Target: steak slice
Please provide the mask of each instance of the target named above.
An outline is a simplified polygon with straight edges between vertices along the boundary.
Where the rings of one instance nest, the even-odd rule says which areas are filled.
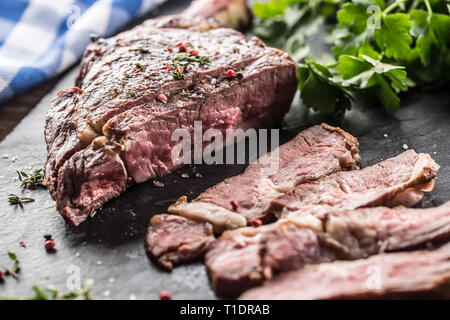
[[[429,294],[440,287],[448,285],[450,278],[450,243],[434,251],[419,251],[403,253],[391,253],[374,256],[368,259],[349,262],[341,262],[325,263],[317,265],[309,265],[299,270],[290,272],[279,276],[270,281],[265,282],[263,286],[246,291],[239,299],[244,300],[295,300],[306,299],[310,300],[327,299],[383,298],[404,296],[408,295]]]
[[[382,205],[391,207],[397,205],[412,206],[421,200],[424,191],[432,191],[439,166],[428,154],[418,154],[411,149],[402,154],[369,167],[357,171],[339,172],[316,181],[299,185],[292,190],[272,201],[268,211],[273,213],[280,217],[296,211],[303,213],[311,213],[318,215],[326,212]]]
[[[293,139],[272,152],[262,157],[256,162],[249,165],[244,173],[228,179],[207,190],[191,203],[186,202],[186,197],[182,197],[178,202],[169,208],[169,212],[178,214],[193,219],[190,223],[199,225],[199,229],[206,222],[213,224],[216,232],[246,226],[249,219],[261,218],[268,222],[271,218],[260,215],[273,199],[294,186],[305,181],[310,181],[340,170],[345,170],[357,168],[360,162],[358,143],[354,137],[338,128],[323,124],[303,131]],[[196,233],[189,235],[190,229],[185,230],[183,237],[179,237],[178,231],[173,231],[174,235],[166,235],[170,230],[170,222],[163,219],[155,218],[150,223],[147,235],[146,246],[150,256],[155,257],[154,246],[159,255],[163,255],[158,244],[158,236],[163,242],[166,237],[170,238],[175,247],[182,246],[188,236],[192,241],[198,237]],[[187,261],[202,255],[207,248],[202,242],[192,248],[195,248],[188,256],[184,252],[176,258],[176,262]],[[167,253],[172,256],[177,253],[167,248]],[[171,269],[173,263],[165,266]],[[196,248],[203,248],[202,252]]]
[[[247,289],[260,283],[265,279],[271,279],[273,274],[302,268],[306,264],[314,264],[336,260],[356,260],[387,251],[393,251],[412,247],[429,241],[448,236],[450,232],[450,201],[440,207],[425,209],[413,209],[401,208],[391,209],[383,207],[367,208],[326,214],[319,218],[307,214],[294,216],[287,219],[282,219],[273,224],[257,228],[243,228],[226,232],[210,246],[205,258],[205,262],[215,292],[220,295],[235,296]]]
[[[215,238],[213,234],[212,226],[208,223],[201,223],[178,216],[174,215],[161,214],[153,217],[150,224],[145,243],[148,254],[162,266],[171,271],[173,265],[182,261],[186,261],[201,257],[205,249]]]
[[[279,123],[289,108],[297,88],[297,75],[296,64],[288,55],[277,49],[268,48],[257,38],[248,39],[240,32],[223,27],[214,19],[202,18],[185,18],[181,15],[150,20],[135,28],[108,39],[101,39],[89,45],[85,52],[76,83],[77,87],[60,91],[54,99],[48,113],[45,132],[48,154],[45,170],[47,184],[59,211],[72,225],[78,225],[106,202],[122,193],[130,184],[142,182],[156,176],[164,175],[180,165],[172,160],[171,151],[180,141],[171,141],[172,133],[178,129],[184,129],[193,136],[194,121],[202,121],[203,130],[216,129],[224,133],[229,129],[267,127]],[[176,79],[166,67],[178,53],[180,42],[209,58],[209,62],[189,64],[183,71],[182,79]],[[228,78],[225,73],[230,69],[241,72],[242,77]]]
[[[323,124],[303,131],[290,141],[284,144],[277,149],[259,158],[257,162],[250,164],[242,174],[229,178],[205,191],[189,204],[184,196],[169,208],[169,213],[178,214],[195,220],[211,222],[217,234],[224,230],[246,226],[248,221],[255,219],[262,219],[265,223],[274,218],[266,211],[271,201],[297,185],[318,179],[341,170],[349,170],[357,168],[360,163],[359,146],[357,139],[339,128]]]

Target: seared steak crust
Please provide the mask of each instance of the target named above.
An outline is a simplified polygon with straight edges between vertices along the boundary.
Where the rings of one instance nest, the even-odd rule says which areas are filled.
[[[228,129],[270,126],[280,121],[289,108],[296,89],[297,81],[295,64],[288,55],[279,50],[266,47],[258,38],[247,40],[242,33],[222,27],[214,19],[189,19],[173,16],[148,21],[142,25],[109,39],[102,39],[90,45],[86,50],[76,83],[78,87],[61,91],[53,101],[48,113],[46,136],[48,155],[45,171],[50,192],[57,203],[57,208],[70,223],[77,225],[83,221],[105,202],[123,192],[128,185],[141,182],[158,175],[166,174],[177,166],[171,159],[171,150],[178,141],[171,141],[171,133],[180,127],[192,133],[194,121],[202,121],[203,130],[214,128],[224,132]],[[167,65],[178,52],[178,48],[167,49],[181,42],[198,50],[200,55],[209,57],[211,62],[202,64],[192,63],[184,71],[185,79],[176,80],[167,69]],[[105,181],[93,185],[88,177],[99,175],[107,166],[106,162],[110,164],[109,175],[115,183],[115,188]],[[242,72],[242,78],[227,79],[225,72],[230,69]]]
[[[265,279],[271,279],[274,274],[299,269],[305,265],[341,260],[353,260],[360,259],[386,251],[393,251],[411,247],[432,240],[448,236],[450,232],[450,202],[439,207],[426,209],[413,209],[403,208],[391,209],[383,207],[367,208],[347,211],[328,213],[319,218],[307,214],[294,216],[287,219],[282,219],[273,224],[257,228],[244,228],[226,232],[210,246],[205,258],[205,263],[212,280],[214,291],[220,295],[235,296],[252,286],[259,284]]]
[[[348,262],[337,262],[306,266],[299,270],[280,275],[272,280],[266,282],[263,286],[249,290],[239,298],[243,300],[296,300],[305,299],[309,300],[328,299],[351,299],[396,297],[408,295],[429,294],[438,288],[449,284],[450,278],[450,243],[434,251],[418,251],[414,252],[381,254],[368,259]],[[375,281],[370,281],[370,275],[375,275]]]

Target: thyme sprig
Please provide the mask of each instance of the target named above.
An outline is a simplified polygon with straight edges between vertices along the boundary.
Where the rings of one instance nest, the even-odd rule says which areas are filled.
[[[18,177],[21,182],[21,187],[25,189],[34,190],[39,186],[43,186],[43,182],[44,176],[42,169],[38,169],[36,170],[30,174],[28,174],[22,171],[17,171]]]
[[[18,274],[20,270],[20,263],[18,259],[16,254],[12,252],[8,252],[8,256],[13,263],[11,267],[8,269],[3,267],[4,271],[6,275],[10,275],[17,280],[19,279],[19,275]]]
[[[92,296],[90,292],[93,284],[93,280],[87,280],[84,286],[79,290],[72,290],[65,294],[61,293],[57,287],[53,286],[49,286],[43,289],[36,285],[32,287],[33,292],[34,290],[34,295],[30,297],[14,297],[4,296],[0,295],[0,300],[91,300]]]
[[[36,201],[35,200],[34,198],[28,197],[20,197],[15,194],[10,194],[9,193],[8,198],[10,205],[19,205],[23,210],[23,203],[32,202]]]

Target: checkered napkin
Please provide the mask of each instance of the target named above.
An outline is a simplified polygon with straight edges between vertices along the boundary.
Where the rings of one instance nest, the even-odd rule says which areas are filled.
[[[12,97],[41,82],[48,78],[65,70],[80,58],[85,48],[90,42],[90,35],[94,33],[103,36],[110,36],[127,23],[154,8],[166,0],[4,0],[0,0],[0,102]]]

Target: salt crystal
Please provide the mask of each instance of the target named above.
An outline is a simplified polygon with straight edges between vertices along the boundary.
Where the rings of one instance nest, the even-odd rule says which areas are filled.
[[[97,264],[100,265],[102,264],[102,261],[98,260],[100,261],[97,261]]]
[[[80,257],[80,253],[78,251],[75,255],[76,257]]]
[[[115,281],[115,279],[114,278],[110,278],[109,281],[110,283],[114,283]]]
[[[110,291],[109,290],[105,290],[103,294],[104,294],[105,297],[109,297],[110,295]]]
[[[408,149],[408,145],[407,144],[403,144],[402,148],[403,146],[403,149],[407,150]]]
[[[387,138],[388,136],[389,135],[385,133],[383,136],[385,137],[383,138]]]

